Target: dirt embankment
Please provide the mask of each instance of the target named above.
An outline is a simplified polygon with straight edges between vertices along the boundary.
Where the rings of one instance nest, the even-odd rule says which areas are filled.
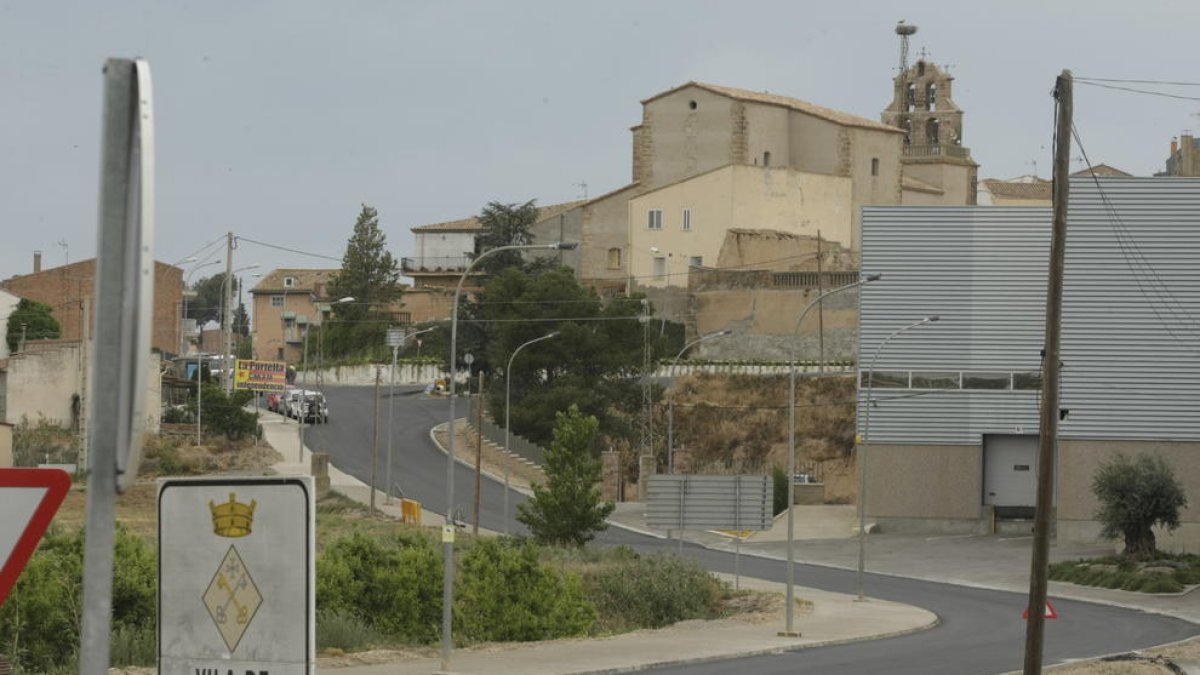
[[[695,473],[769,472],[773,466],[786,467],[789,441],[788,380],[786,376],[702,375],[679,378],[673,391],[675,443],[680,469]],[[852,503],[856,496],[854,457],[855,383],[851,376],[803,377],[797,383],[795,424],[798,470],[825,482],[826,501],[832,503]]]

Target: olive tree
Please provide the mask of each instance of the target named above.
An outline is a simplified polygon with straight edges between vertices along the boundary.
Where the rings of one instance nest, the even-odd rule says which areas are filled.
[[[1160,455],[1143,453],[1131,457],[1124,453],[1118,453],[1099,466],[1093,478],[1092,490],[1101,504],[1096,516],[1102,525],[1101,535],[1108,539],[1123,538],[1125,555],[1136,558],[1152,557],[1157,551],[1153,526],[1158,525],[1172,531],[1180,525],[1179,510],[1188,504],[1183,484],[1175,477],[1172,466]]]

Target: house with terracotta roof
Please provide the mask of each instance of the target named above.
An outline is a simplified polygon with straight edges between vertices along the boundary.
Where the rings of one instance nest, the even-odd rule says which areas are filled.
[[[330,309],[326,286],[339,269],[315,269],[279,268],[265,275],[251,291],[253,310],[253,329],[252,334],[253,358],[263,360],[280,360],[295,364],[303,359],[304,342],[310,326],[320,325],[323,319],[328,318]]]

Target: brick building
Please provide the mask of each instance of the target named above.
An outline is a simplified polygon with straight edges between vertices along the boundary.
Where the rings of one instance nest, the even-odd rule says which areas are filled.
[[[15,276],[0,282],[0,288],[13,295],[49,305],[55,318],[60,323],[62,340],[79,340],[84,333],[81,329],[93,306],[94,298],[95,258],[42,270],[40,253],[34,253],[33,273]],[[156,261],[151,343],[153,348],[165,354],[175,354],[179,349],[183,290],[183,272],[179,267]]]

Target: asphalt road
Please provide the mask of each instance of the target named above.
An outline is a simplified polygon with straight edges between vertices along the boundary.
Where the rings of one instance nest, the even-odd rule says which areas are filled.
[[[728,661],[658,669],[654,672],[706,675],[714,673],[751,672],[760,675],[803,673],[841,674],[892,673],[963,675],[992,675],[1022,668],[1025,624],[1019,617],[1025,605],[1025,595],[910,579],[867,574],[866,585],[870,596],[923,607],[937,614],[940,621],[937,627],[907,636]],[[1197,626],[1178,619],[1127,609],[1056,599],[1055,605],[1063,619],[1047,622],[1045,664],[1143,648],[1191,637],[1197,633]],[[396,388],[393,429],[393,483],[428,509],[445,512],[446,459],[429,438],[429,428],[447,420],[448,400],[424,398],[418,388]],[[374,391],[371,387],[327,388],[331,423],[312,427],[305,435],[310,448],[328,451],[335,466],[363,480],[369,480]],[[851,594],[855,592],[854,572],[811,565],[796,565],[796,582],[800,585]],[[676,551],[676,543],[611,527],[598,538],[602,544],[631,546],[641,551]],[[502,531],[502,485],[483,479],[481,526]],[[741,575],[782,582],[786,571],[783,562],[743,555],[740,566]],[[685,544],[683,552],[712,570],[733,573],[733,555]],[[456,464],[455,500],[469,520],[474,491],[473,471]],[[383,476],[389,398],[385,387],[380,398],[378,476]],[[524,497],[513,492],[512,506]],[[802,617],[796,627],[804,631]]]

